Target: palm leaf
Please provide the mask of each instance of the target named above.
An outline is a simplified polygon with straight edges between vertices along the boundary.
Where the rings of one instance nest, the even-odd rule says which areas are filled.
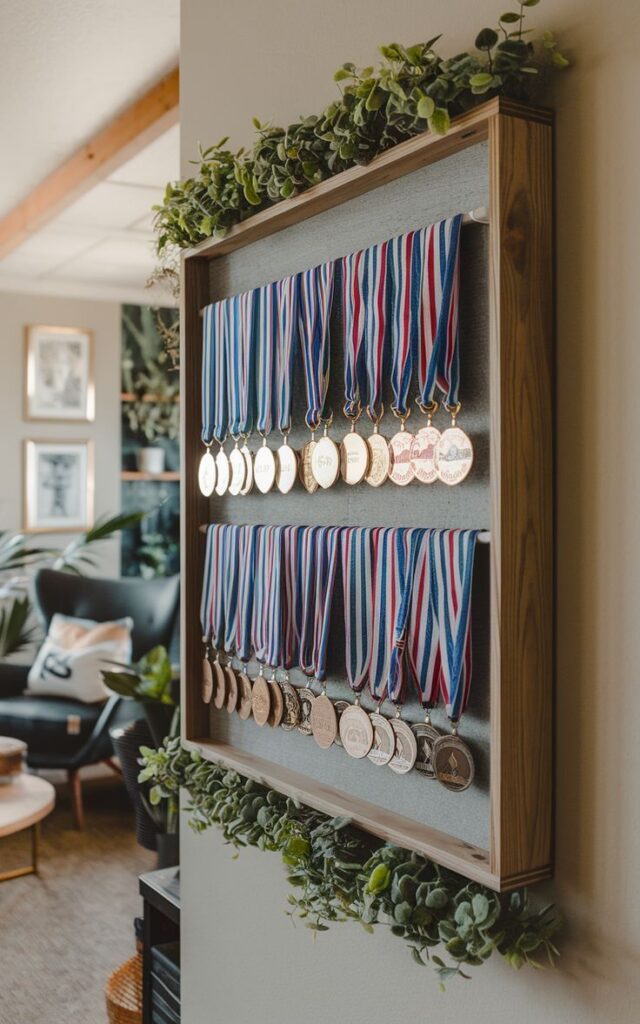
[[[32,608],[28,597],[14,599],[10,604],[0,608],[0,657],[6,657],[21,650],[31,642],[34,632],[34,627],[26,625]]]
[[[53,565],[54,569],[80,573],[82,565],[95,565],[93,558],[86,551],[87,547],[110,538],[123,529],[128,529],[136,525],[150,513],[139,511],[137,512],[121,513],[112,517],[105,516],[97,520],[93,527],[73,540],[60,552]]]

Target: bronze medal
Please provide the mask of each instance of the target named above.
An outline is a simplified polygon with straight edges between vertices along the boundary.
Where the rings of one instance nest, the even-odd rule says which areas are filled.
[[[338,729],[335,741],[335,744],[342,747],[343,745],[340,736],[339,730],[342,713],[348,708],[352,706],[349,701],[339,699],[334,702],[334,709],[336,713]]]
[[[261,493],[266,494],[273,488],[276,477],[276,464],[273,451],[266,444],[266,438],[264,443],[258,450],[255,456],[253,469],[255,485]]]
[[[395,734],[396,742],[395,753],[388,765],[391,770],[398,774],[406,774],[413,768],[417,757],[417,741],[409,725],[399,718],[393,718],[390,723]]]
[[[244,487],[246,474],[246,463],[241,451],[236,444],[229,457],[229,461],[231,476],[228,489],[230,494],[233,496],[239,495]]]
[[[382,435],[376,431],[367,438],[367,445],[370,453],[369,466],[365,479],[368,484],[374,487],[379,487],[388,479],[390,467],[390,455],[388,443]]]
[[[306,687],[302,687],[297,692],[300,705],[300,716],[297,728],[302,735],[308,736],[312,735],[311,718],[312,709],[316,696],[310,688]]]
[[[459,792],[466,790],[472,783],[475,772],[473,757],[468,747],[456,734],[440,736],[434,743],[432,757],[436,778],[449,790]]]
[[[231,665],[225,665],[224,670],[227,682],[227,692],[225,706],[228,713],[231,713],[236,710],[239,692],[237,678],[236,674]]]
[[[271,691],[268,683],[264,676],[260,673],[253,682],[251,704],[254,719],[259,726],[264,726],[268,720],[271,708]]]
[[[206,497],[210,497],[214,491],[216,483],[216,463],[208,447],[200,461],[198,471],[198,482],[201,493]]]
[[[407,486],[414,478],[414,471],[411,459],[411,450],[413,435],[403,427],[400,431],[395,434],[389,442],[390,462],[389,479],[398,486]]]
[[[245,461],[245,475],[244,484],[240,492],[243,497],[252,491],[254,481],[253,464],[253,457],[251,451],[245,442],[240,450],[241,453]]]
[[[215,493],[219,496],[223,496],[228,489],[230,480],[230,471],[229,460],[224,450],[221,446],[215,459],[216,469],[216,478]]]
[[[203,702],[209,704],[211,700],[213,691],[213,675],[210,661],[208,657],[203,658],[202,681],[202,686],[201,693]]]
[[[470,471],[473,463],[473,449],[471,440],[461,428],[453,425],[442,433],[436,448],[435,462],[438,478],[444,483],[450,486],[456,485],[463,481]]]
[[[310,719],[313,736],[319,746],[323,749],[328,749],[334,742],[337,732],[337,721],[333,704],[325,694],[321,694],[313,702]]]
[[[237,709],[239,717],[243,720],[247,720],[252,715],[252,686],[250,678],[245,671],[237,674],[238,690],[238,702]]]
[[[318,484],[312,472],[311,462],[316,443],[315,439],[310,439],[303,447],[300,453],[298,470],[300,479],[302,484],[309,493],[315,493],[318,489]]]
[[[370,750],[373,743],[374,735],[373,727],[369,717],[359,704],[351,705],[342,712],[340,720],[340,737],[345,750],[351,757],[358,759],[366,757]]]
[[[214,681],[213,702],[215,706],[218,710],[222,709],[225,705],[227,694],[227,681],[223,667],[218,659],[213,662],[212,668]]]
[[[284,711],[284,702],[282,689],[274,676],[269,682],[271,706],[268,721],[269,726],[276,727],[281,723]]]
[[[324,489],[328,489],[334,485],[340,472],[340,456],[338,448],[333,440],[326,434],[315,445],[311,457],[311,470],[318,485]]]
[[[431,779],[435,779],[435,771],[433,763],[433,748],[434,744],[442,735],[428,722],[412,724],[411,728],[416,738],[417,746],[417,756],[415,764],[415,769],[427,778]]]
[[[421,482],[427,484],[433,483],[438,478],[435,462],[436,448],[441,436],[440,431],[429,424],[422,428],[414,435],[410,448],[411,463],[415,477]]]
[[[376,766],[383,766],[389,763],[394,756],[396,747],[396,737],[390,721],[376,711],[368,715],[373,729],[373,742],[367,756]]]
[[[287,731],[293,730],[299,725],[301,712],[300,702],[296,688],[290,682],[286,681],[280,684],[284,705],[281,727]]]
[[[283,494],[288,494],[294,486],[297,475],[297,458],[296,453],[288,443],[286,437],[284,442],[278,450],[277,455],[277,461],[276,484],[279,491]]]
[[[370,455],[370,450],[364,438],[353,429],[342,440],[340,448],[340,472],[345,483],[352,485],[360,483],[365,477],[369,469]]]

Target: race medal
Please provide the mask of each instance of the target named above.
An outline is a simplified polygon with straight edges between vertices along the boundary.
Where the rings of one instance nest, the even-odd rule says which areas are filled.
[[[229,460],[222,446],[221,446],[216,456],[215,464],[216,466],[216,478],[215,493],[219,496],[223,496],[226,492],[229,486],[230,478],[230,471]]]
[[[203,496],[210,497],[213,493],[216,483],[216,463],[208,447],[200,461],[198,471],[198,482],[199,488]]]
[[[284,443],[280,447],[277,452],[276,484],[279,491],[283,494],[288,494],[295,484],[297,473],[297,457],[295,452],[285,437]]]
[[[395,734],[396,743],[394,755],[388,765],[391,770],[398,774],[406,774],[413,768],[417,757],[417,741],[409,725],[399,718],[393,718],[390,723]]]
[[[202,686],[201,693],[203,702],[209,704],[211,700],[213,691],[213,675],[210,661],[208,657],[203,658],[202,677]]]
[[[435,465],[438,478],[444,483],[450,486],[456,485],[463,481],[470,471],[473,463],[473,451],[472,442],[464,431],[458,427],[453,425],[443,431],[436,447],[435,458]]]
[[[308,736],[312,735],[311,718],[312,709],[316,696],[310,688],[306,687],[302,687],[297,691],[300,707],[300,715],[297,727],[298,731],[303,735]]]
[[[259,448],[255,456],[254,463],[254,478],[255,484],[259,491],[264,494],[268,493],[273,488],[276,478],[276,464],[273,451],[267,446],[265,437],[263,445]]]
[[[340,472],[345,483],[352,485],[360,483],[365,477],[369,469],[370,457],[370,450],[365,439],[353,429],[343,438],[340,447]]]
[[[227,692],[225,706],[228,713],[235,712],[237,705],[239,692],[236,674],[230,665],[226,665],[224,668],[227,684]]]
[[[416,770],[427,778],[431,779],[435,778],[435,771],[433,763],[433,747],[435,742],[441,738],[441,734],[428,722],[420,722],[412,725],[411,728],[416,738],[417,746],[417,755],[415,765]]]
[[[313,474],[311,462],[316,443],[313,438],[305,444],[300,452],[298,470],[301,483],[309,493],[315,493],[318,489],[318,484]]]
[[[328,489],[336,483],[340,470],[340,455],[338,447],[332,439],[326,434],[316,443],[311,456],[311,471],[318,485],[324,489]]]
[[[369,717],[373,730],[373,744],[366,757],[378,766],[383,766],[389,763],[394,756],[396,748],[396,740],[395,733],[389,720],[375,711]]]
[[[374,738],[373,726],[369,717],[359,704],[351,705],[343,711],[340,720],[340,737],[345,750],[351,757],[358,759],[366,757],[372,746]]]
[[[229,457],[229,461],[231,476],[228,488],[229,492],[232,496],[236,496],[241,493],[245,483],[246,471],[246,464],[244,456],[236,444]]]
[[[391,463],[388,443],[384,437],[375,430],[366,440],[370,455],[369,462],[369,466],[365,478],[366,482],[373,487],[378,487],[385,483],[389,476],[390,467]]]
[[[238,692],[238,700],[237,709],[240,719],[245,720],[251,717],[252,711],[252,686],[251,681],[247,673],[243,671],[237,674]]]
[[[334,709],[336,714],[338,729],[335,741],[335,745],[342,746],[342,743],[339,732],[340,722],[342,714],[346,709],[352,706],[349,701],[341,699],[334,701]]]
[[[252,689],[251,705],[254,719],[259,726],[264,726],[268,720],[271,708],[271,690],[267,681],[263,675],[259,674],[254,681]]]
[[[289,682],[280,683],[284,705],[281,726],[284,730],[288,731],[292,730],[298,726],[300,722],[301,710],[300,701],[295,687]]]
[[[410,457],[413,470],[416,479],[425,484],[432,484],[438,476],[435,464],[436,447],[441,437],[440,431],[435,427],[429,424],[418,431],[413,437],[410,448]]]
[[[327,749],[334,743],[337,733],[337,720],[333,704],[325,694],[321,694],[313,702],[310,718],[312,733],[317,744],[323,749]]]
[[[240,492],[241,496],[246,496],[252,490],[254,482],[253,461],[253,457],[251,451],[245,442],[240,450],[245,462],[245,471],[244,484]]]
[[[277,727],[281,723],[284,711],[284,703],[283,694],[280,686],[274,676],[269,682],[271,705],[268,720],[269,727]]]
[[[408,431],[404,427],[392,437],[388,444],[391,464],[389,472],[389,479],[398,486],[407,486],[414,478],[414,470],[411,458],[411,449],[414,436]]]
[[[466,790],[472,783],[475,771],[473,758],[468,746],[455,734],[438,737],[433,746],[432,761],[436,778],[449,790],[459,792]]]
[[[227,681],[223,667],[217,658],[212,667],[214,681],[213,702],[217,709],[221,710],[225,705],[227,694]]]

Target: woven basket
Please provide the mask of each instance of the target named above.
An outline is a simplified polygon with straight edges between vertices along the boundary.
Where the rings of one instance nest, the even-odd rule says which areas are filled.
[[[108,979],[105,991],[107,1010],[109,1024],[142,1024],[142,958],[140,954],[136,954],[113,972]]]

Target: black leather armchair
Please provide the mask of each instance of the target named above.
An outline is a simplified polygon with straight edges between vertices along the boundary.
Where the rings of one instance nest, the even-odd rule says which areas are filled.
[[[62,769],[67,772],[71,788],[75,825],[82,828],[83,814],[80,768],[103,761],[114,766],[111,760],[113,750],[109,730],[141,716],[138,703],[113,696],[104,701],[89,704],[71,699],[30,695],[25,691],[29,667],[0,662],[0,734],[20,738],[28,744],[28,765],[35,769]],[[132,644],[133,661],[138,659],[158,643],[169,647],[175,623],[179,598],[179,576],[152,580],[87,578],[43,568],[35,577],[35,596],[37,609],[46,630],[54,613],[100,621],[110,621],[129,616],[133,619]]]

